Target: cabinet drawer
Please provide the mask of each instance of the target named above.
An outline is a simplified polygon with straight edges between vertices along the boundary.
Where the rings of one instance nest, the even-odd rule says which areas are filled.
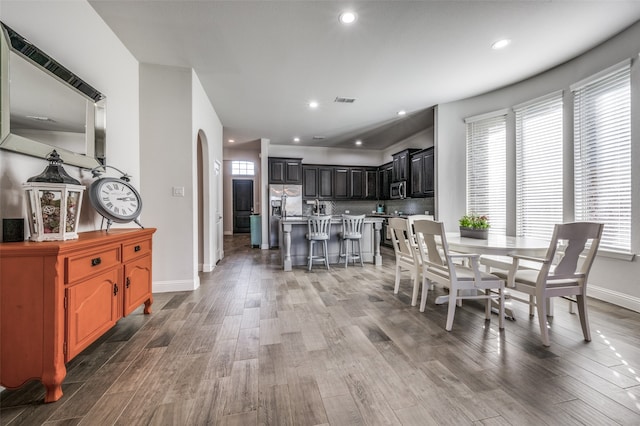
[[[151,253],[152,244],[151,243],[151,239],[145,239],[147,240],[142,240],[131,243],[123,244],[123,262],[126,262],[132,259]]]
[[[72,283],[76,281],[100,272],[105,271],[121,263],[120,246],[113,246],[87,254],[80,255],[73,257],[69,257],[65,259],[65,283]]]

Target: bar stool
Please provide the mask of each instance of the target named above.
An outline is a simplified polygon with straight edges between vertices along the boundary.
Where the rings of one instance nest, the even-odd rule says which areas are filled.
[[[329,231],[331,223],[331,216],[310,216],[308,219],[308,232],[305,236],[309,242],[308,269],[311,272],[313,261],[316,260],[323,260],[328,270],[329,269],[328,250]],[[322,242],[323,250],[323,256],[314,255],[314,246],[316,242]]]
[[[340,258],[345,257],[345,269],[351,259],[355,265],[355,260],[359,259],[362,267],[363,265],[363,261],[361,253],[361,248],[362,228],[365,215],[348,215],[342,214],[342,231],[338,234],[340,241]],[[354,243],[357,243],[357,252],[355,254]]]

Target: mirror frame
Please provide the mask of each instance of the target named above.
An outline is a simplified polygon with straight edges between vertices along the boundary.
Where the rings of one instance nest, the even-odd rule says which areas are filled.
[[[92,169],[105,163],[106,133],[106,97],[95,89],[2,22],[0,22],[2,35],[0,37],[0,148],[27,155],[46,159],[48,154],[55,149],[66,164],[88,169]],[[10,122],[10,109],[11,101],[9,67],[9,59],[11,51],[24,58],[31,64],[44,72],[50,77],[63,83],[85,99],[89,100],[88,105],[93,105],[93,115],[87,107],[85,125],[87,129],[85,133],[86,154],[82,154],[11,133]]]

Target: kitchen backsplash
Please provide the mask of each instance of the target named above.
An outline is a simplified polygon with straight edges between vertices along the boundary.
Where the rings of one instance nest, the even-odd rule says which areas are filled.
[[[384,213],[389,214],[401,214],[405,215],[420,214],[425,214],[426,210],[430,214],[434,214],[435,209],[434,204],[434,198],[409,198],[402,200],[390,200],[382,201],[364,200],[350,201],[346,200],[342,201],[321,201],[320,203],[325,205],[325,214],[337,215],[345,213],[347,210],[351,214],[370,214],[378,209],[377,208],[380,203],[384,208]],[[313,205],[304,203],[303,206],[303,215],[313,214]]]

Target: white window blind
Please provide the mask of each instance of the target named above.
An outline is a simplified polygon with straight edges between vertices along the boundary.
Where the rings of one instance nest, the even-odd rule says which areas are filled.
[[[516,193],[517,235],[521,236],[545,239],[551,239],[555,223],[563,223],[563,111],[562,92],[558,92],[524,105],[514,107],[516,124]]]
[[[488,216],[490,224],[489,232],[502,235],[506,234],[506,114],[502,114],[480,119],[467,119],[467,213],[482,215]]]
[[[232,163],[232,175],[236,175],[253,176],[255,172],[254,171],[254,163],[247,161],[238,161],[234,160]]]
[[[631,140],[630,63],[626,64],[615,70],[574,88],[574,110],[575,212],[576,220],[601,222],[605,224],[600,248],[628,252],[631,248]]]

